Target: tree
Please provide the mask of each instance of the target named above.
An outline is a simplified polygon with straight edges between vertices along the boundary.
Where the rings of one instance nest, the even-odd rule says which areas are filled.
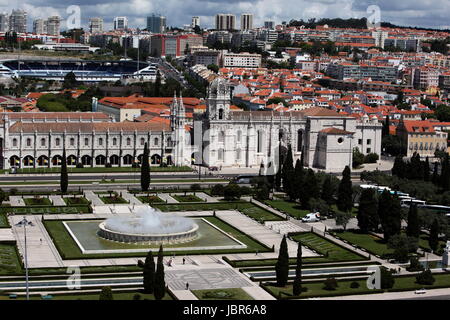
[[[224,198],[226,201],[230,201],[239,200],[241,196],[241,190],[240,186],[235,183],[231,182],[224,188]]]
[[[435,115],[438,120],[443,122],[447,122],[450,121],[450,106],[444,104],[440,104],[435,110]]]
[[[433,285],[435,281],[435,279],[430,269],[428,269],[423,271],[416,276],[416,281],[418,284],[427,285]]]
[[[161,75],[159,70],[157,70],[156,79],[154,85],[154,95],[155,97],[159,97],[160,96],[161,82]]]
[[[394,175],[400,178],[404,178],[406,174],[406,170],[404,161],[402,156],[396,156],[395,158],[393,167],[391,171],[392,173],[392,175]]]
[[[219,66],[218,66],[215,64],[210,64],[207,66],[207,70],[208,69],[212,71],[217,74],[219,71]]]
[[[434,165],[432,177],[432,180],[431,180],[433,184],[438,185],[440,180],[438,169],[438,162],[435,162]]]
[[[156,300],[160,300],[164,297],[166,289],[165,282],[164,268],[163,261],[163,248],[161,244],[158,254],[157,265],[155,276],[154,291],[154,295]]]
[[[111,288],[112,287],[106,286],[104,287],[103,287],[99,296],[99,300],[114,300]]]
[[[306,173],[306,175],[302,194],[300,194],[300,199],[301,205],[304,209],[305,208],[309,209],[310,199],[319,195],[319,188],[316,176],[313,170],[312,169],[308,169]]]
[[[423,164],[423,177],[424,181],[430,181],[430,169],[429,158],[427,155],[425,162]]]
[[[334,278],[327,278],[324,282],[324,290],[331,290],[329,291],[335,290],[338,286],[337,280]]]
[[[72,89],[76,87],[77,83],[76,77],[74,73],[74,72],[70,71],[72,72],[68,72],[64,77],[63,86],[64,89]]]
[[[353,206],[352,199],[352,190],[351,173],[350,169],[347,165],[341,174],[343,175],[340,183],[338,189],[337,204],[337,208],[341,211],[351,211]]]
[[[382,133],[382,137],[388,136],[390,133],[389,126],[390,128],[390,120],[388,115],[387,115],[383,124]]]
[[[432,251],[433,249],[434,253],[438,248],[439,244],[439,223],[438,219],[435,218],[431,226],[429,236],[429,245]]]
[[[390,198],[390,205],[389,210],[385,214],[385,222],[383,226],[384,235],[384,239],[389,242],[390,237],[394,235],[399,234],[401,229],[401,206],[398,198],[395,194],[394,196]]]
[[[418,211],[417,206],[411,203],[408,214],[407,222],[407,226],[406,233],[409,237],[413,237],[418,239],[420,234],[420,229],[418,215]]]
[[[68,188],[68,178],[67,165],[66,152],[64,147],[63,151],[61,167],[60,180],[60,188],[62,193],[66,193]]]
[[[146,191],[149,189],[150,183],[150,171],[149,156],[149,152],[147,142],[144,145],[144,149],[143,153],[141,169],[141,187],[142,191]]]
[[[146,293],[150,293],[150,294],[154,292],[155,280],[155,265],[152,252],[153,251],[149,250],[143,267],[143,278],[144,290]]]
[[[418,247],[418,240],[415,238],[406,236],[405,234],[397,234],[390,237],[388,244],[388,248],[394,249],[393,256],[395,260],[401,263],[406,263],[408,260],[410,252],[416,252]]]
[[[293,178],[294,183],[295,199],[300,199],[301,195],[304,191],[303,192],[304,176],[304,170],[300,160],[298,158],[294,169],[294,180]]]
[[[339,211],[335,213],[336,225],[344,227],[343,228],[345,232],[346,228],[346,227],[352,216],[351,212],[347,211]]]
[[[277,285],[281,287],[283,287],[287,284],[289,271],[289,258],[287,244],[286,236],[283,236],[280,246],[279,252],[278,259],[275,266],[276,276]]]
[[[389,270],[385,267],[381,266],[380,269],[380,275],[381,289],[389,289],[393,287],[395,283],[395,279],[393,276],[393,270]]]
[[[297,254],[296,269],[295,278],[293,284],[293,294],[297,296],[301,294],[302,290],[302,276],[301,272],[302,268],[302,247],[300,241],[298,244]]]
[[[359,203],[358,211],[357,215],[358,225],[362,232],[366,233],[370,230],[377,230],[379,222],[378,215],[378,203],[375,196],[375,190],[370,188],[362,190]]]
[[[334,201],[334,190],[333,188],[331,175],[327,175],[323,182],[321,192],[321,199],[325,201],[328,205],[332,205]]]
[[[288,195],[290,199],[291,200],[295,200],[296,189],[294,183],[294,176],[293,157],[291,145],[289,145],[287,155],[283,165],[282,175],[283,183],[283,189]]]
[[[357,147],[353,149],[353,153],[352,168],[359,168],[364,162],[364,155],[360,152],[358,148]]]

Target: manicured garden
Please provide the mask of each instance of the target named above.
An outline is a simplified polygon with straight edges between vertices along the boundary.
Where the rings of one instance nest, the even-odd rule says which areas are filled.
[[[92,212],[90,206],[40,206],[42,207],[36,206],[32,206],[30,207],[24,206],[16,207],[0,207],[0,213],[4,214],[6,213],[10,213],[22,215],[33,214],[69,214],[88,213]]]
[[[153,204],[154,203],[164,203],[166,202],[157,196],[155,195],[151,195],[149,196],[137,196],[137,199],[141,201],[143,203]]]
[[[124,167],[97,167],[93,168],[89,167],[82,168],[68,167],[68,173],[104,173],[127,172],[140,172],[140,168]],[[18,169],[17,172],[18,174],[23,173],[29,174],[30,173],[36,174],[55,173],[60,173],[60,168],[53,167],[55,168],[40,168]],[[190,172],[193,170],[187,166],[170,166],[168,167],[151,167],[151,172]],[[8,170],[3,170],[3,172],[10,171]]]
[[[300,204],[296,202],[291,202],[284,200],[266,200],[265,203],[283,213],[285,213],[295,218],[299,219],[307,215],[310,211],[301,209]]]
[[[200,300],[255,300],[246,292],[240,288],[232,288],[230,289],[216,289],[196,290],[192,290],[192,293]]]
[[[308,247],[316,251],[322,255],[326,257],[331,261],[351,261],[360,260],[364,258],[358,254],[347,249],[333,242],[314,233],[307,232],[305,233],[300,233],[291,235],[292,240],[300,242],[303,245]]]
[[[0,213],[0,228],[10,228],[10,224],[9,223],[5,213]]]
[[[89,205],[90,203],[86,198],[82,197],[63,197],[63,199],[67,205]]]
[[[171,195],[174,199],[180,202],[204,202],[204,200],[203,200],[197,196],[192,194],[188,195]]]
[[[128,204],[128,201],[122,198],[121,196],[114,192],[114,193],[109,195],[99,196],[100,199],[106,204]]]
[[[0,275],[17,274],[22,273],[22,265],[20,260],[18,254],[15,244],[0,244]]]
[[[344,232],[337,232],[336,235],[337,237],[347,241],[352,244],[365,249],[371,254],[375,254],[379,256],[383,256],[388,255],[393,253],[393,249],[389,249],[384,239],[378,237],[374,235],[370,234],[361,233],[356,231],[346,231]]]
[[[113,300],[155,300],[154,295],[152,294],[146,294],[142,293],[137,290],[133,290],[126,292],[117,292],[113,291]],[[52,294],[51,300],[99,300],[100,293],[79,293],[77,294]],[[42,300],[42,297],[39,295],[35,295],[31,294],[30,297],[31,300]],[[167,292],[162,300],[174,300]],[[0,300],[10,300],[9,295],[0,295]],[[26,297],[22,296],[13,300],[24,300]]]
[[[28,206],[52,206],[52,204],[48,197],[35,197],[33,198],[23,198],[24,203]]]

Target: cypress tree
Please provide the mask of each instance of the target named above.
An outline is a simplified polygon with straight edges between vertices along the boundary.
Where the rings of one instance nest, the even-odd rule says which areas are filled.
[[[430,170],[429,157],[427,156],[423,166],[423,171],[424,175],[423,176],[424,181],[430,181]]]
[[[300,195],[304,192],[303,188],[304,184],[304,170],[299,159],[297,159],[294,171],[294,185],[293,187],[295,200],[300,198]]]
[[[392,175],[394,175],[400,178],[404,178],[405,176],[405,164],[402,156],[396,156],[395,159],[393,167],[391,171],[392,173]]]
[[[156,76],[156,78],[154,86],[154,95],[155,97],[159,97],[160,95],[161,79],[161,75],[158,69]]]
[[[378,223],[377,202],[375,198],[375,189],[364,189],[361,193],[360,199],[357,216],[358,223],[358,227],[360,228],[362,232],[366,233],[370,230],[376,229]]]
[[[431,226],[429,236],[429,245],[433,252],[437,250],[439,245],[439,223],[437,219],[435,218]]]
[[[390,133],[389,129],[390,123],[390,121],[389,116],[386,116],[386,118],[382,128],[382,137],[388,136]]]
[[[449,155],[446,153],[443,160],[442,159],[442,164],[440,180],[440,184],[442,188],[444,191],[448,191],[450,188],[450,174],[449,159]]]
[[[332,180],[330,175],[326,175],[328,176],[324,179],[321,192],[321,199],[323,200],[329,205],[333,204],[334,200],[334,192],[332,184]]]
[[[291,145],[289,145],[287,155],[285,161],[283,165],[282,175],[283,183],[283,189],[288,195],[291,200],[295,200],[295,187],[293,182],[294,176],[293,157]]]
[[[154,295],[156,300],[160,300],[164,297],[166,289],[165,282],[164,268],[163,261],[163,248],[161,244],[158,254],[157,265],[156,273],[155,274],[155,278]]]
[[[406,234],[410,237],[419,238],[420,233],[420,229],[418,217],[418,210],[416,205],[411,204],[409,209],[408,216]]]
[[[275,176],[275,188],[276,190],[280,190],[281,188],[282,174],[281,176],[282,169],[282,165],[280,162],[278,170]]]
[[[68,188],[68,178],[67,165],[66,152],[64,147],[63,151],[61,167],[60,182],[60,188],[62,193],[66,193]]]
[[[390,199],[390,209],[387,213],[385,220],[384,231],[384,238],[387,242],[393,235],[400,234],[401,228],[401,207],[400,202],[396,194]]]
[[[352,200],[352,190],[351,173],[350,169],[347,165],[341,174],[343,175],[340,183],[338,188],[337,203],[337,208],[341,211],[348,212],[346,211],[351,211],[353,205]]]
[[[281,287],[283,287],[287,284],[289,271],[289,260],[286,236],[283,236],[283,238],[281,242],[279,252],[278,259],[275,266],[277,285]]]
[[[301,294],[302,290],[302,272],[301,274],[302,266],[302,247],[300,241],[298,244],[297,257],[295,278],[293,284],[293,294],[297,296]]]
[[[142,191],[147,191],[149,187],[150,183],[150,171],[149,156],[149,152],[147,143],[145,143],[144,148],[142,163],[141,168],[141,187]]]
[[[436,185],[439,185],[440,179],[439,173],[438,170],[438,162],[435,162],[434,165],[433,173],[432,178],[432,183]]]
[[[303,192],[300,196],[301,207],[309,209],[309,200],[314,197],[316,197],[319,193],[319,188],[318,184],[317,179],[313,170],[312,169],[308,169],[305,176]]]
[[[146,293],[150,293],[150,294],[154,292],[155,278],[155,265],[153,257],[152,251],[150,250],[147,255],[143,268],[143,278],[144,290]]]
[[[389,213],[391,205],[392,198],[390,192],[386,190],[384,190],[379,198],[378,205],[378,216],[383,229],[384,230],[385,228],[387,216]]]

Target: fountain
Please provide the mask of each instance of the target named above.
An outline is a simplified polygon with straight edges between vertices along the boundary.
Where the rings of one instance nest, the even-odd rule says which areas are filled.
[[[105,239],[125,243],[150,244],[154,245],[165,244],[172,244],[188,242],[197,238],[198,225],[191,219],[184,217],[177,216],[173,214],[166,214],[156,210],[149,206],[139,208],[133,215],[116,216],[108,219],[99,224],[98,235]]]

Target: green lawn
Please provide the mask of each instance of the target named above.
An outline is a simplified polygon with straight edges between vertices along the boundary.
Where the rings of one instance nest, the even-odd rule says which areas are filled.
[[[16,274],[20,274],[22,271],[22,266],[16,248],[15,244],[0,244],[0,275]]]
[[[175,211],[209,211],[218,210],[237,210],[250,217],[256,220],[261,221],[279,221],[284,219],[270,212],[251,203],[247,202],[230,202],[208,203],[202,202],[204,203],[198,203],[192,204],[188,203],[170,204],[155,204],[154,207],[166,212]]]
[[[114,196],[104,196],[99,198],[106,204],[128,204],[128,201],[127,201],[121,197],[117,195],[112,195]]]
[[[195,195],[191,195],[193,194],[189,195],[171,195],[174,199],[180,202],[203,202],[205,201]]]
[[[23,207],[0,207],[0,213],[11,213],[23,215],[32,214],[68,214],[87,213],[92,212],[88,206],[41,206],[43,207],[35,206],[31,206],[29,207],[25,206]]]
[[[67,205],[88,205],[89,203],[89,202],[86,198],[82,197],[63,197],[63,199]]]
[[[44,225],[63,259],[75,259],[98,258],[132,257],[146,256],[146,252],[140,253],[115,253],[115,252],[100,254],[83,254],[76,243],[68,232],[61,220],[45,220]],[[167,255],[206,254],[223,254],[245,252],[266,252],[271,250],[252,238],[216,217],[202,217],[220,229],[227,234],[238,240],[247,246],[247,248],[237,249],[218,249],[192,250],[170,251],[170,247],[164,250],[164,254]]]
[[[301,209],[299,204],[294,202],[291,202],[283,200],[266,200],[265,203],[282,212],[282,213],[286,213],[293,217],[298,219],[303,217],[307,215],[310,211]]]
[[[28,206],[52,206],[52,205],[51,201],[48,198],[44,197],[41,197],[37,198],[25,198],[23,199],[25,204]]]
[[[301,233],[291,236],[292,239],[299,242],[308,247],[315,250],[326,257],[331,261],[352,261],[364,259],[361,256],[347,249],[336,244],[331,241],[320,236],[314,233],[307,232],[305,233]]]
[[[340,238],[346,240],[351,243],[365,249],[369,252],[380,256],[392,254],[393,250],[388,248],[387,245],[383,239],[373,235],[360,233],[353,231],[347,231],[345,232],[337,232],[336,235]]]
[[[0,228],[10,228],[10,225],[8,221],[5,213],[0,213]]]
[[[424,233],[421,233],[419,239],[419,247],[420,247],[429,251],[431,251],[431,249],[429,245],[429,235]],[[445,246],[446,242],[442,240],[439,240],[439,247],[437,248],[442,248],[440,247]],[[438,251],[437,253],[439,253],[439,250]],[[442,249],[440,250],[441,252],[442,250]]]
[[[255,300],[246,292],[240,288],[233,288],[231,289],[216,289],[196,290],[192,290],[192,293],[200,300]]]
[[[157,196],[153,195],[151,196],[138,196],[137,199],[144,203],[152,204],[153,203],[164,203],[166,202]]]

